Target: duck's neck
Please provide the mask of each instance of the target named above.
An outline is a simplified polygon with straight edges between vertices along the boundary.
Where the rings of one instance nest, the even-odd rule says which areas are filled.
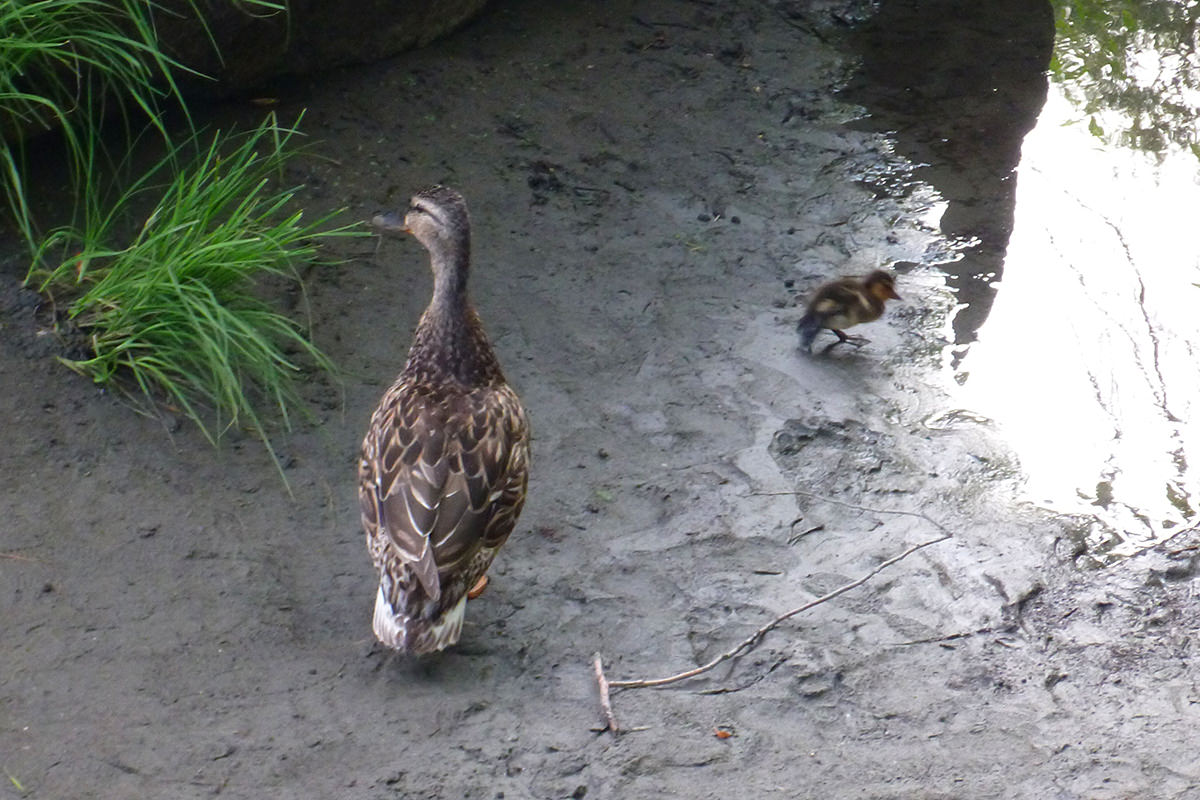
[[[422,316],[416,330],[406,369],[419,380],[434,383],[456,382],[468,386],[490,383],[504,379],[478,316],[468,298],[469,247],[462,246],[445,250],[431,250],[434,285],[432,300]]]
[[[430,308],[437,306],[451,311],[468,307],[467,288],[470,260],[470,250],[469,239],[451,246],[443,245],[430,250],[431,266],[434,277],[434,290]]]

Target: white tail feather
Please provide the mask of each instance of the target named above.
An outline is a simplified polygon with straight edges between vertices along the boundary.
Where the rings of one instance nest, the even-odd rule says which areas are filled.
[[[402,649],[405,638],[407,620],[401,620],[394,613],[384,594],[384,587],[380,585],[377,595],[373,617],[373,627],[376,638],[387,647],[394,649]]]
[[[387,647],[402,651],[410,651],[417,654],[434,652],[456,643],[460,637],[467,599],[465,595],[452,607],[431,623],[416,618],[397,615],[388,601],[381,585],[377,594],[373,617],[373,629],[378,640]]]
[[[441,616],[431,627],[429,638],[430,650],[441,650],[448,646],[455,644],[460,638],[465,612],[467,598],[465,594],[455,605]]]

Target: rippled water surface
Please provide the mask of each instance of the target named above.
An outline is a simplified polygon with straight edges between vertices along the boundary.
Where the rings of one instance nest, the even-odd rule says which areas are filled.
[[[965,405],[994,419],[1022,462],[1031,499],[1059,511],[1088,515],[1098,521],[1088,545],[1102,559],[1136,551],[1196,522],[1198,436],[1200,313],[1200,152],[1195,144],[1196,69],[1189,56],[1156,48],[1162,38],[1128,29],[1133,20],[1110,14],[1106,19],[1120,34],[1072,40],[1060,7],[1054,73],[1045,106],[1021,148],[1011,237],[991,310],[958,368]],[[1108,48],[1120,63],[1094,64],[1097,80],[1084,69],[1083,60]],[[1180,47],[1196,39],[1195,24],[1184,20],[1185,30],[1172,40]],[[1164,4],[1183,13],[1186,5]]]

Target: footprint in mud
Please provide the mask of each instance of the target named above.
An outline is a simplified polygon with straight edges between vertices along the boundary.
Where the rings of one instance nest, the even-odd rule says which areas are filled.
[[[774,436],[767,450],[784,471],[815,490],[833,490],[853,488],[868,476],[876,476],[886,468],[895,472],[894,460],[888,453],[894,449],[894,436],[874,430],[855,420],[815,422],[790,418]]]

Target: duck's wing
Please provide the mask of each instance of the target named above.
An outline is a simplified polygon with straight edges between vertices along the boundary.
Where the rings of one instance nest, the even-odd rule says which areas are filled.
[[[443,452],[444,481],[437,505],[425,528],[441,577],[480,568],[471,561],[481,550],[492,552],[504,543],[514,527],[524,502],[528,471],[528,426],[524,412],[515,394],[506,385],[477,390],[461,400],[447,427],[448,433]]]
[[[465,568],[482,548],[498,548],[511,532],[524,500],[528,459],[528,426],[516,396],[506,387],[450,397],[438,397],[416,388],[397,385],[393,403],[381,404],[365,444],[360,495],[364,528],[384,538],[401,561],[412,570],[431,602],[441,597],[443,576]]]
[[[864,302],[864,293],[858,281],[851,279],[840,279],[829,283],[819,288],[810,303],[809,310],[813,313],[819,315],[830,315],[860,307]]]
[[[422,392],[411,383],[399,382],[386,393],[375,413],[364,441],[359,473],[359,494],[362,522],[376,557],[376,567],[385,568],[378,554],[389,548],[417,578],[431,601],[441,594],[437,568],[428,534],[430,511],[436,507],[445,479],[431,455],[444,447],[444,425],[434,423]]]

